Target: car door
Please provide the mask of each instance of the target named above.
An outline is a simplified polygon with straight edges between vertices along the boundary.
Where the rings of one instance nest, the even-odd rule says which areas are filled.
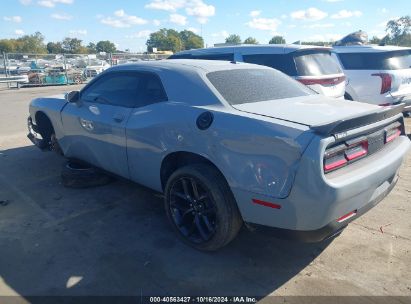
[[[140,74],[133,72],[110,72],[98,78],[80,92],[79,102],[75,103],[69,103],[64,109],[62,115],[62,122],[64,127],[65,135],[63,142],[63,149],[67,157],[76,158],[108,171],[129,179],[126,144],[126,133],[125,128],[127,121],[134,106],[139,97],[139,86],[141,85]]]
[[[157,190],[161,191],[161,184],[159,176],[161,162],[164,155],[166,138],[164,138],[164,128],[167,128],[166,133],[179,133],[178,128],[173,128],[173,122],[176,115],[171,113],[179,107],[168,101],[167,95],[160,77],[154,73],[148,72],[143,74],[142,73],[140,99],[133,110],[127,123],[126,131],[127,137],[127,152],[130,174],[130,179],[138,183]],[[183,111],[178,114],[184,116]],[[168,121],[172,123],[165,123]]]

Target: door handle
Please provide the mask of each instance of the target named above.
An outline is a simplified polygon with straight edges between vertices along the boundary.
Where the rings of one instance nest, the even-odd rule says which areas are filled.
[[[122,114],[116,114],[113,116],[113,120],[118,123],[122,122],[124,119],[124,115]]]

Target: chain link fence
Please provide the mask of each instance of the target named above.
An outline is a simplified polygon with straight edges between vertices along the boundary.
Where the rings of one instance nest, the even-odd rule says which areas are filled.
[[[91,79],[110,67],[114,65],[133,63],[141,61],[166,59],[169,55],[155,54],[129,53],[111,53],[89,54],[33,54],[11,53],[0,54],[0,78],[5,82],[16,82],[21,86],[65,85],[86,83]]]

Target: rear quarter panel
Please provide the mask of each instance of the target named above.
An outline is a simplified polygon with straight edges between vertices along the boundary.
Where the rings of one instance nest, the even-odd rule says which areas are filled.
[[[183,103],[169,102],[153,105],[149,108],[136,110],[130,117],[127,128],[127,145],[131,176],[134,181],[155,189],[162,191],[160,176],[160,171],[162,160],[171,153],[181,151],[194,153],[203,156],[216,165],[225,177],[231,187],[268,195],[275,197],[286,197],[290,190],[298,163],[305,148],[313,137],[312,132],[306,132],[308,127],[264,117],[219,107],[191,107]],[[199,130],[196,125],[196,118],[205,111],[211,111],[215,117],[213,123],[208,130]]]

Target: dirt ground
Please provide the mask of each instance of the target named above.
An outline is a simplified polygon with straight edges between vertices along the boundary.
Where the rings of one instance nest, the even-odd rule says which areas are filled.
[[[271,295],[382,295],[411,296],[411,153],[409,153],[400,173],[400,179],[394,191],[376,207],[353,223],[336,239],[316,244],[309,244],[280,240],[264,235],[243,231],[233,243],[217,253],[202,253],[187,247],[177,240],[166,219],[161,195],[138,185],[124,181],[117,181],[104,187],[80,190],[64,188],[60,182],[60,172],[64,159],[52,153],[41,152],[26,139],[26,121],[29,101],[33,98],[57,93],[77,88],[76,87],[59,87],[12,90],[0,89],[0,202],[0,254],[0,296],[13,295],[145,295],[241,295],[265,297]],[[411,128],[411,119],[407,119],[408,133]]]

